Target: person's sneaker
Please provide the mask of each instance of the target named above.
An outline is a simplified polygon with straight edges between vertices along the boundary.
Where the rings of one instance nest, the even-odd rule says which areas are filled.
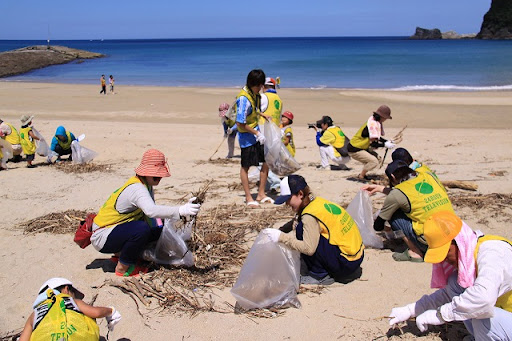
[[[323,278],[319,280],[311,276],[301,276],[300,279],[300,284],[311,285],[324,285],[324,286],[333,284],[335,281],[333,278],[328,275]]]
[[[330,168],[332,170],[350,170],[346,165],[342,164],[340,165],[331,165]]]
[[[38,166],[34,165],[27,165],[27,168],[35,168]]]
[[[320,165],[318,165],[316,169],[319,170],[331,170],[331,167],[329,166],[324,167]]]

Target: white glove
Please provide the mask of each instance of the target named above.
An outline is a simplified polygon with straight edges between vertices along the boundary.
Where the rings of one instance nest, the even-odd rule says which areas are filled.
[[[393,149],[397,146],[396,145],[392,140],[389,140],[385,142],[384,146],[388,149]]]
[[[180,216],[184,217],[189,216],[194,216],[198,214],[201,205],[199,204],[195,204],[192,202],[196,200],[196,197],[193,197],[185,204],[179,207],[179,212]]]
[[[416,316],[415,313],[415,304],[417,303],[412,303],[402,307],[393,308],[389,316],[392,318],[389,321],[390,326],[391,326],[398,323],[406,321],[411,318]]]
[[[258,142],[262,145],[264,145],[264,144],[266,140],[265,136],[259,132],[256,134],[256,138],[257,142]]]
[[[444,321],[439,318],[436,310],[428,310],[416,317],[416,324],[420,331],[424,332],[428,329],[428,325],[441,325],[445,323]]]
[[[266,228],[262,230],[263,233],[267,235],[272,242],[276,243],[279,241],[279,237],[281,233],[281,231],[277,229],[271,228]]]
[[[106,318],[106,319],[109,331],[113,331],[114,330],[114,326],[121,320],[121,314],[113,307],[111,307],[112,311],[112,314],[109,316],[104,317]]]
[[[236,128],[236,126],[232,126],[234,127],[227,128],[226,133],[227,135],[231,135]]]

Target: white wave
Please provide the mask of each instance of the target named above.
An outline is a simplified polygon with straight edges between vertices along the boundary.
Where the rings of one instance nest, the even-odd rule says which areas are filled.
[[[327,88],[327,86],[325,85],[317,85],[319,86],[311,87],[309,88],[312,90],[319,90]]]
[[[388,89],[391,91],[491,91],[512,90],[512,83],[511,85],[493,86],[467,86],[445,85],[416,85],[406,86],[395,88]]]

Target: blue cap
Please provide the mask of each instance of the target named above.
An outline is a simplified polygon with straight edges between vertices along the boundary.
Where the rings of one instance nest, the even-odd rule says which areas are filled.
[[[275,199],[274,204],[279,205],[284,203],[290,199],[292,195],[297,194],[301,190],[308,186],[305,180],[302,176],[298,175],[291,175],[286,177],[281,180],[280,187],[280,195]]]

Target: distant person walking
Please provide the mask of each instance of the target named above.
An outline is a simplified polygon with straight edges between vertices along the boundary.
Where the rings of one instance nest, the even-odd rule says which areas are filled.
[[[105,75],[103,74],[100,79],[101,84],[101,88],[102,88],[100,92],[100,95],[102,92],[105,96],[106,92],[106,84]]]
[[[109,77],[110,93],[114,94],[114,83],[115,81],[113,75],[110,75]]]

